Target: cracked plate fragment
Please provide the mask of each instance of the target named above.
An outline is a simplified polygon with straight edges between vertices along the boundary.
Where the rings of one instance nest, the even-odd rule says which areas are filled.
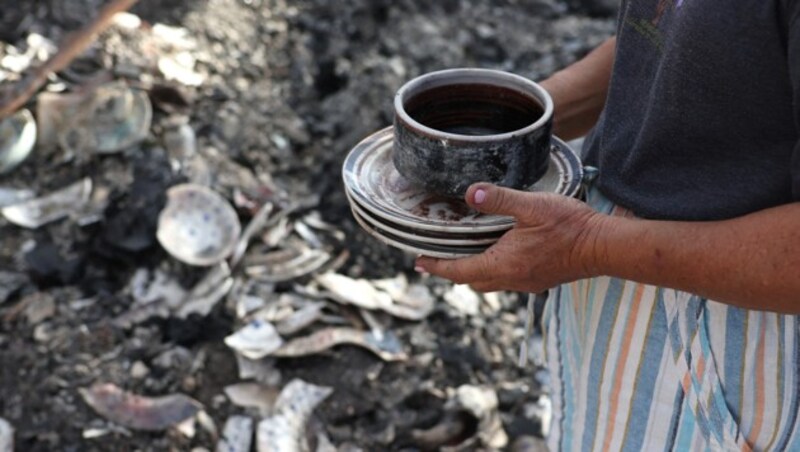
[[[378,338],[375,334],[347,327],[330,327],[316,332],[308,336],[297,338],[292,340],[270,353],[274,357],[292,357],[305,356],[319,353],[338,345],[346,344],[358,346],[367,349],[385,361],[401,361],[407,359],[407,355],[403,350],[397,337],[392,332],[383,332],[383,337]]]
[[[251,448],[253,432],[253,420],[245,416],[235,415],[228,418],[223,429],[222,436],[216,447],[216,452],[249,452]]]
[[[257,433],[257,452],[272,452],[276,451],[289,452],[298,452],[308,450],[308,446],[305,435],[307,424],[315,408],[333,392],[332,388],[314,385],[295,378],[284,387],[277,399],[273,416],[265,419],[259,423]]]
[[[26,109],[22,109],[6,119],[0,120],[0,175],[9,172],[15,168],[27,158],[36,143],[37,133],[36,123],[30,111]]]
[[[13,452],[14,448],[14,443],[13,439],[14,431],[10,423],[0,417],[0,452]]]
[[[136,395],[125,391],[113,384],[96,384],[89,388],[80,388],[79,391],[85,402],[96,412],[105,418],[119,425],[137,430],[160,431],[181,423],[193,417],[201,410],[202,406],[199,402],[183,394],[176,394],[158,397],[148,397]]]
[[[64,188],[38,198],[32,199],[3,208],[1,212],[8,221],[22,227],[36,229],[46,224],[63,218],[88,203],[92,189],[92,182],[90,178],[85,178]]]
[[[283,345],[283,340],[275,328],[271,323],[259,319],[255,319],[231,335],[225,338],[225,342],[228,346],[247,358],[252,359],[259,359],[269,355],[279,348]]]

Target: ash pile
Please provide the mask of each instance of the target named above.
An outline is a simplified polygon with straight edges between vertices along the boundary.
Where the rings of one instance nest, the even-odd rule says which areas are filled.
[[[516,362],[524,332],[524,297],[514,293],[478,294],[465,287],[413,273],[413,257],[388,248],[363,233],[351,218],[340,179],[341,164],[348,150],[367,135],[391,123],[391,96],[407,79],[432,70],[469,65],[501,69],[539,80],[577,59],[614,32],[613,3],[536,0],[425,1],[142,0],[127,11],[103,18],[103,12],[124,0],[12,1],[0,6],[0,109],[16,97],[23,100],[0,124],[0,451],[103,450],[280,451],[435,450],[539,450],[550,420],[547,374],[542,370],[542,338],[534,336],[529,344],[530,364],[521,369]],[[42,86],[26,97],[18,88],[38,75]],[[59,58],[66,61],[54,71],[40,71]],[[101,33],[85,33],[104,21]]]

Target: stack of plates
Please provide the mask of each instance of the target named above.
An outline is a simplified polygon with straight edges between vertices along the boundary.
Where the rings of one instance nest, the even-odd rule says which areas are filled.
[[[413,186],[398,173],[392,162],[391,155],[393,133],[391,126],[369,136],[351,150],[344,163],[343,176],[346,191],[354,217],[366,232],[388,245],[416,254],[442,258],[457,258],[482,252],[514,225],[514,219],[509,217],[482,214],[470,208],[464,201],[440,197]],[[578,193],[583,175],[580,158],[561,140],[553,136],[548,172],[527,191],[558,193],[567,196],[574,196]]]

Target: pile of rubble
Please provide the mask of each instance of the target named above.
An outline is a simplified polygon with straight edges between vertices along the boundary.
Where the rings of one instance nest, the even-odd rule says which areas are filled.
[[[430,70],[461,66],[495,67],[539,79],[580,57],[614,31],[612,18],[574,15],[582,5],[545,0],[401,2],[359,0],[340,5],[323,0],[224,0],[144,2],[109,18],[104,31],[64,67],[44,76],[42,88],[0,122],[0,363],[0,451],[149,449],[239,451],[536,449],[551,420],[546,374],[541,368],[541,338],[527,344],[532,366],[515,365],[524,333],[524,297],[514,293],[478,294],[468,288],[413,273],[412,257],[387,248],[361,232],[351,219],[339,177],[345,153],[364,136],[390,123],[391,95],[407,79]],[[99,20],[98,11],[114,2],[75,0],[0,7],[0,92],[8,92],[77,44],[75,37]]]

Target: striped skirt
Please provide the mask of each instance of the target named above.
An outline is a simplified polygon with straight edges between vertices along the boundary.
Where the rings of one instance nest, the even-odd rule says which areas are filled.
[[[608,277],[600,277],[564,285],[551,291],[543,319],[547,360],[552,378],[551,392],[554,412],[547,443],[552,451],[654,451],[751,450],[800,451],[799,402],[800,393],[800,317],[736,308],[687,293]],[[615,215],[631,215],[606,199],[596,190],[592,190],[588,202],[597,210]]]

